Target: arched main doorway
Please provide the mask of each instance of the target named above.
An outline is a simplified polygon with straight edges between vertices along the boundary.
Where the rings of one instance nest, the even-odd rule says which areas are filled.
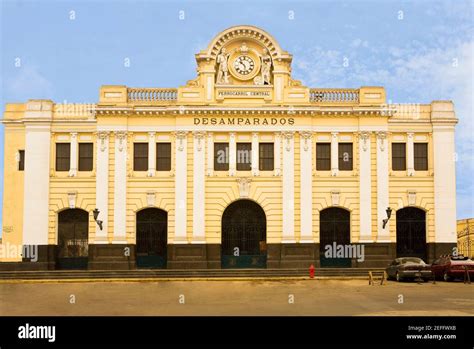
[[[343,245],[345,246],[350,244],[350,212],[344,209],[335,207],[331,207],[323,210],[320,213],[320,259],[321,267],[351,267],[351,258],[342,258],[336,254],[338,245]],[[326,251],[330,252],[328,257],[326,257]]]
[[[167,256],[167,212],[163,210],[155,208],[147,208],[136,213],[136,248],[137,268],[166,268]]]
[[[87,211],[80,209],[67,209],[58,213],[58,243],[57,266],[58,269],[87,269],[88,263],[88,236],[89,214]]]
[[[221,252],[222,268],[266,268],[266,263],[267,252],[266,245],[266,216],[264,210],[256,203],[250,200],[238,200],[228,206],[225,210],[222,217],[222,239]]]
[[[426,258],[426,212],[420,209],[413,207],[407,207],[397,211],[396,215],[397,257],[418,257],[424,259]]]

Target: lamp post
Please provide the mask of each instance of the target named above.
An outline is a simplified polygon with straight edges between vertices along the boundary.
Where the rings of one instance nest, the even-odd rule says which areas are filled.
[[[471,254],[470,237],[471,232],[470,229],[470,219],[467,219],[467,255],[470,259],[471,258]]]
[[[100,212],[98,208],[95,208],[93,211],[93,217],[95,221],[99,227],[102,232],[103,227],[102,226],[103,222],[102,220],[98,220],[98,217]]]
[[[386,210],[387,218],[385,219],[383,219],[383,229],[385,229],[385,227],[391,217],[392,209],[389,207],[388,206]]]

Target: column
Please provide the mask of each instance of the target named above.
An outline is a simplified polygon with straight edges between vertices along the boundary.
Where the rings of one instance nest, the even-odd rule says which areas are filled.
[[[151,177],[155,176],[156,168],[156,133],[154,132],[149,132],[148,147],[148,176]]]
[[[414,174],[414,134],[413,132],[409,132],[408,134],[407,132],[407,155],[406,153],[407,159],[407,175],[409,176],[413,176]]]
[[[282,101],[283,97],[283,90],[284,78],[282,74],[277,74],[279,73],[275,74],[274,75],[274,81],[275,101],[278,102]]]
[[[387,218],[386,210],[389,205],[389,180],[388,176],[389,170],[388,144],[387,137],[387,132],[383,131],[377,133],[377,242],[390,242],[390,235],[389,233],[390,219],[387,224],[384,230],[383,226],[383,220]]]
[[[214,146],[213,133],[208,131],[207,136],[207,149],[206,147],[207,153],[207,176],[211,176],[213,175],[214,161]]]
[[[433,125],[433,133],[432,137],[433,141],[434,167],[434,193],[435,243],[451,243],[455,244],[457,240],[456,211],[456,190],[455,167],[455,152],[454,129],[454,125]]]
[[[50,176],[49,172],[51,141],[50,125],[25,125],[25,155],[24,184],[23,231],[23,245],[48,245],[49,184]]]
[[[295,239],[294,228],[295,224],[294,215],[294,188],[295,184],[294,177],[294,132],[282,132],[283,142],[283,214],[283,226],[282,243],[294,243]]]
[[[117,131],[115,134],[115,158],[114,181],[114,222],[113,243],[122,244],[126,244],[126,187],[127,165],[127,132],[123,131]]]
[[[360,206],[360,233],[359,242],[372,242],[371,222],[372,224],[371,210],[371,142],[370,138],[371,134],[369,131],[361,131],[359,134],[359,146],[360,168],[359,178]]]
[[[102,231],[97,224],[95,227],[95,239],[94,243],[107,243],[108,223],[108,197],[109,183],[108,179],[109,163],[109,132],[103,131],[98,131],[97,136],[96,157],[97,161],[96,170],[96,206],[99,210],[98,220],[102,220]]]
[[[192,243],[205,243],[205,146],[204,148],[205,140],[205,132],[198,131],[193,133],[193,212],[193,236]]]
[[[71,133],[70,134],[70,164],[69,177],[73,177],[77,176],[78,162],[78,145],[77,132],[73,132]]]
[[[302,131],[300,134],[300,199],[301,221],[301,230],[300,243],[313,243],[313,236],[312,203],[312,133],[309,131]]]
[[[229,136],[230,136],[229,143],[229,175],[231,176],[235,176],[236,172],[236,136],[235,132],[231,132]]]
[[[332,176],[337,176],[338,174],[338,132],[331,132],[331,170]]]
[[[274,176],[280,176],[281,174],[281,133],[279,132],[275,132],[274,137]]]
[[[259,174],[259,137],[257,132],[253,132],[255,133],[252,133],[252,143],[251,147],[252,147],[251,161],[251,165],[252,175],[254,176],[258,176]]]
[[[212,101],[214,98],[214,74],[211,72],[206,72],[202,74],[205,76],[205,80],[204,80],[206,83],[205,87],[206,93],[206,100],[208,101]]]
[[[175,230],[174,243],[187,243],[187,214],[186,210],[187,194],[187,132],[183,131],[178,131],[176,134],[176,151],[175,162],[176,160],[175,169]]]

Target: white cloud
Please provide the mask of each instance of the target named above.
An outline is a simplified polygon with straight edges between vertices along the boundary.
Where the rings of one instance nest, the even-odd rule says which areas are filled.
[[[10,78],[5,83],[4,88],[6,88],[11,99],[23,100],[27,98],[50,98],[53,94],[53,86],[51,82],[39,72],[37,67],[28,65],[17,68],[17,74]]]
[[[353,29],[351,30],[357,29],[357,26],[352,24],[346,24],[345,23],[344,28],[349,29]]]
[[[350,45],[351,47],[356,48],[362,47],[367,48],[368,46],[368,41],[357,38],[352,41]]]

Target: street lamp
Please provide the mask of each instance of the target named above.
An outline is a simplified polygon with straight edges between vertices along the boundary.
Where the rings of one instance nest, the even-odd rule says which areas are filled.
[[[103,227],[102,226],[103,222],[102,220],[98,220],[98,216],[100,212],[98,208],[95,208],[93,211],[93,217],[95,221],[99,227],[102,232]]]
[[[383,219],[383,229],[385,229],[385,227],[391,217],[392,209],[389,207],[388,206],[386,210],[387,218],[385,219]]]

